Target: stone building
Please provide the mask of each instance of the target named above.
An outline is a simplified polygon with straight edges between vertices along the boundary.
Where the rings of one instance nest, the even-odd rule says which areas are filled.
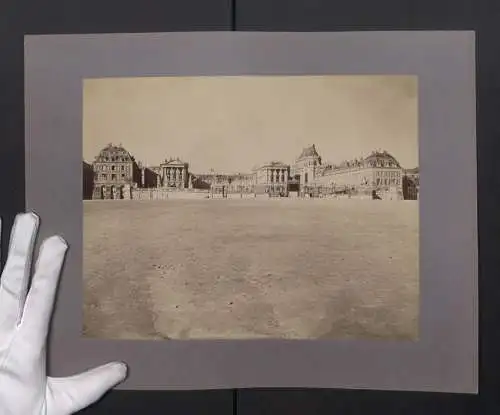
[[[257,194],[272,193],[270,194],[277,193],[285,195],[283,196],[288,196],[288,183],[290,176],[290,165],[284,163],[279,161],[271,161],[255,168],[253,173],[255,186],[254,192]]]
[[[277,161],[272,161],[259,166],[248,173],[224,174],[212,170],[208,173],[194,174],[189,171],[189,164],[177,158],[170,158],[156,166],[144,166],[137,162],[131,154],[120,145],[108,144],[97,156],[91,165],[83,161],[83,199],[123,199],[156,197],[165,198],[174,191],[191,189],[195,193],[202,190],[214,196],[221,195],[225,197],[231,193],[289,196],[291,192],[313,196],[324,194],[345,193],[351,195],[368,195],[392,199],[418,199],[419,191],[419,168],[404,170],[395,157],[386,151],[373,151],[369,156],[343,161],[337,164],[324,163],[314,144],[304,148],[292,165]]]
[[[161,186],[164,187],[179,189],[185,189],[190,187],[190,183],[189,164],[183,161],[178,158],[171,158],[167,160],[160,164],[160,170]]]
[[[120,145],[107,144],[96,157],[92,165],[94,173],[94,180],[93,199],[117,199],[130,198],[130,188],[139,186],[142,178],[141,170],[138,164],[130,153]]]
[[[315,183],[318,173],[322,164],[322,158],[318,153],[314,143],[313,145],[304,148],[291,167],[290,172],[291,177],[298,185],[297,190],[302,191],[308,186]]]
[[[420,179],[419,174],[419,169],[417,166],[416,168],[404,170],[403,181],[403,190],[404,198],[410,200],[419,200]]]
[[[82,174],[83,188],[83,200],[87,200],[92,199],[94,184],[94,171],[92,165],[84,161],[83,162],[83,170]]]
[[[403,170],[397,160],[390,154],[386,151],[373,151],[368,157],[349,160],[344,161],[338,164],[329,164],[321,166],[316,175],[315,185],[330,188],[334,191],[345,191],[349,193],[356,193],[369,194],[375,191],[379,194],[384,195],[390,198],[402,198],[402,180]]]

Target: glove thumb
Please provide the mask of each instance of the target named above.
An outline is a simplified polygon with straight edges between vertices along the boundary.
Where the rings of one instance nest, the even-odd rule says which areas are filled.
[[[67,415],[80,411],[98,400],[110,389],[125,380],[127,373],[127,367],[124,363],[113,362],[70,377],[60,378],[48,378],[47,404],[55,409],[54,413]]]

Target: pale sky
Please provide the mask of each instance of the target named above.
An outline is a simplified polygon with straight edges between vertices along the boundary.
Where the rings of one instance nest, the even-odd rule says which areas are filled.
[[[83,158],[90,163],[103,147],[110,143],[123,145],[137,160],[149,165],[157,165],[166,158],[178,157],[190,164],[190,171],[202,173],[214,169],[221,172],[249,171],[255,165],[271,161],[293,162],[304,147],[314,144],[325,161],[335,162],[367,155],[374,149],[388,150],[406,169],[418,166],[418,113],[417,78],[412,76],[244,76],[120,78],[88,79],[84,81],[83,124]]]

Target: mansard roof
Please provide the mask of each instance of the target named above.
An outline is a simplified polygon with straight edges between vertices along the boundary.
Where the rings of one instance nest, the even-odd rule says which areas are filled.
[[[117,145],[110,143],[101,150],[95,160],[95,161],[100,162],[132,162],[136,160],[134,158],[121,144]]]
[[[315,144],[311,145],[313,146],[304,147],[298,159],[300,159],[308,157],[319,157],[319,155],[316,149]]]
[[[396,158],[386,151],[382,151],[373,151],[370,155],[366,157],[364,161],[369,163],[372,162],[377,162],[386,163],[388,162],[395,165],[396,167],[400,167],[400,165]]]

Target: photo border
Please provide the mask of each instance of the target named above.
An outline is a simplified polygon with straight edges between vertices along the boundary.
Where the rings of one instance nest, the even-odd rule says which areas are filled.
[[[49,358],[52,375],[68,375],[111,360],[121,360],[129,363],[130,375],[119,389],[179,390],[232,388],[305,387],[478,393],[477,282],[477,176],[475,118],[475,36],[471,31],[292,33],[222,32],[25,36],[26,149],[26,209],[36,211],[42,218],[41,238],[56,233],[63,236],[70,246],[59,291],[50,341]],[[419,162],[421,187],[420,194],[420,337],[418,342],[339,340],[210,340],[131,341],[86,339],[82,337],[82,252],[83,240],[82,163],[82,81],[87,78],[150,76],[269,75],[335,75],[417,75],[419,79]]]

